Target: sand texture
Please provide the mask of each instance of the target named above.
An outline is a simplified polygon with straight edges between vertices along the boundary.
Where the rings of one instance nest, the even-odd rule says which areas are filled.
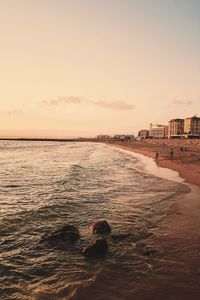
[[[147,279],[144,279],[137,283],[137,287],[133,293],[134,297],[129,299],[136,299],[151,300],[155,299],[172,300],[194,300],[199,299],[200,291],[199,285],[200,273],[200,221],[199,217],[200,213],[200,203],[199,199],[200,191],[200,140],[147,140],[143,141],[123,142],[112,142],[111,145],[136,152],[155,159],[157,151],[159,156],[156,161],[159,166],[177,171],[186,182],[192,191],[176,199],[166,212],[166,218],[164,218],[162,225],[154,231],[154,233],[146,242],[158,245],[163,251],[162,257],[154,258],[152,260],[153,269],[157,275]],[[173,159],[171,159],[170,154],[171,148],[173,148]],[[164,278],[160,282],[159,278]],[[166,274],[168,279],[166,280]]]
[[[193,140],[161,139],[158,140],[154,139],[148,139],[143,141],[120,142],[116,141],[109,143],[109,144],[117,146],[121,148],[133,151],[147,156],[155,159],[156,157],[156,152],[158,152],[158,159],[155,160],[159,166],[171,169],[177,171],[183,179],[184,178],[187,182],[200,186],[200,140]],[[170,152],[173,148],[173,157],[171,158]]]

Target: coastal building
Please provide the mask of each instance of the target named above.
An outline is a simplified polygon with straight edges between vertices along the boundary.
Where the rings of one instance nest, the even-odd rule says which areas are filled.
[[[168,137],[171,138],[176,138],[180,137],[184,135],[184,119],[175,118],[177,119],[173,119],[169,121],[168,132]]]
[[[196,137],[200,138],[200,118],[196,116],[194,116],[192,117],[186,118],[184,121],[184,131],[187,137]]]
[[[110,135],[98,135],[97,138],[99,140],[107,140],[111,138]]]
[[[149,136],[149,130],[143,129],[138,132],[138,137],[140,137],[142,139],[148,138]]]
[[[134,135],[130,135],[126,134],[128,135],[120,134],[116,134],[118,135],[114,135],[113,140],[124,141],[130,141],[134,139]]]
[[[127,134],[125,138],[127,141],[131,141],[135,139],[135,136],[132,134]]]
[[[168,126],[166,125],[156,124],[152,124],[151,122],[150,127],[149,133],[150,137],[155,138],[167,138],[168,136]]]

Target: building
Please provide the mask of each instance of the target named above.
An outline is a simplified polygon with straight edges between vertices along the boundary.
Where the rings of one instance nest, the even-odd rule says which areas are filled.
[[[109,140],[111,138],[110,135],[98,135],[97,138],[99,140]]]
[[[143,129],[144,130],[140,130],[138,133],[138,138],[139,136],[142,140],[142,137],[144,139],[149,137],[149,130]]]
[[[184,121],[184,133],[185,133],[187,137],[199,137],[200,139],[200,118],[196,116],[191,117],[187,118]]]
[[[151,122],[150,126],[150,130],[149,131],[150,137],[155,138],[167,138],[168,136],[168,126],[166,125],[156,124],[152,124]]]
[[[178,119],[173,119],[169,121],[168,132],[168,137],[170,138],[174,138],[172,137],[176,138],[176,137],[178,138],[184,135],[184,119],[180,119],[176,118]]]
[[[130,141],[134,139],[134,135],[128,135],[120,134],[116,134],[118,135],[114,135],[113,140],[122,141]]]

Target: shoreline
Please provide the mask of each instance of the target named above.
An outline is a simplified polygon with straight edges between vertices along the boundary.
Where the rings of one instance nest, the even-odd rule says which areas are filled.
[[[190,189],[190,192],[177,197],[166,211],[164,219],[162,221],[162,225],[152,230],[153,235],[146,240],[145,244],[161,248],[162,255],[151,259],[153,271],[155,269],[157,276],[145,278],[137,282],[137,287],[133,294],[134,299],[151,300],[158,298],[165,300],[172,299],[179,299],[186,300],[191,299],[195,300],[199,299],[200,287],[199,289],[200,261],[200,255],[199,251],[200,245],[200,232],[198,229],[200,226],[200,203],[199,199],[200,191],[200,185],[199,178],[194,179],[198,172],[193,174],[192,178],[187,177],[194,171],[185,172],[184,166],[180,165],[175,161],[166,160],[151,161],[156,163],[158,168],[165,168],[171,171],[171,176],[175,172],[175,178],[170,178],[173,180],[179,178],[182,183],[187,185]],[[141,154],[152,159],[155,159],[155,152],[151,150],[147,150],[141,146],[137,148],[128,143],[123,143],[106,144],[120,149],[130,151]],[[168,274],[168,281],[160,281],[159,278],[164,277]],[[185,181],[181,181],[181,177],[185,179]],[[148,290],[148,295],[144,292]],[[157,174],[162,176],[162,174]]]
[[[91,138],[38,138],[24,137],[26,138],[18,137],[14,138],[0,137],[0,141],[11,141],[28,142],[91,142],[95,140]]]
[[[160,299],[167,300],[198,300],[200,291],[199,283],[200,269],[200,234],[199,227],[200,203],[199,199],[200,187],[184,183],[177,172],[165,168],[159,167],[153,159],[120,146],[108,144],[90,143],[89,147],[78,143],[74,146],[53,148],[49,144],[50,156],[46,148],[40,145],[35,153],[30,146],[31,155],[24,155],[20,148],[16,148],[16,161],[12,151],[8,159],[5,151],[3,172],[5,179],[1,186],[6,188],[2,204],[9,205],[11,197],[15,197],[16,209],[21,202],[22,196],[30,207],[28,211],[23,212],[23,206],[16,210],[13,205],[8,213],[13,215],[10,219],[3,216],[2,229],[3,242],[2,246],[2,265],[5,269],[11,265],[13,272],[18,272],[19,265],[17,260],[20,255],[21,272],[17,274],[17,280],[3,276],[3,291],[8,298],[16,295],[20,298],[40,299],[58,298],[77,299],[99,298],[118,299],[129,300],[133,299],[150,300]],[[113,228],[112,236],[108,237],[109,248],[107,256],[96,261],[87,261],[82,255],[82,249],[96,237],[90,234],[89,227],[92,223],[100,218],[107,219]],[[47,244],[40,244],[41,236],[55,230],[55,226],[66,225],[66,221],[80,227],[80,241],[76,244],[65,245]],[[21,165],[26,166],[29,161],[34,163],[27,172],[23,168],[20,177],[15,170],[15,165],[19,166],[18,154],[23,160]],[[147,173],[174,181],[180,182],[180,184],[170,183],[151,176],[146,176]],[[14,189],[7,185],[10,178],[10,174],[14,174]],[[48,161],[48,174],[41,163]],[[23,282],[27,287],[25,294],[19,283]],[[83,160],[85,169],[76,168]],[[10,258],[5,255],[11,248],[13,252]],[[191,187],[191,191],[184,193],[186,186]],[[87,157],[88,152],[92,154],[96,151],[97,155]],[[24,179],[27,183],[26,188],[21,189],[24,184]],[[127,176],[121,168],[127,170]],[[10,173],[6,172],[8,164]],[[41,205],[37,200],[42,199]],[[24,224],[22,231],[20,224]],[[103,164],[98,165],[103,159]],[[8,291],[4,286],[9,286]],[[81,151],[82,146],[85,150]],[[74,159],[77,152],[78,156]]]
[[[117,147],[126,150],[141,154],[147,157],[154,159],[155,163],[160,167],[169,169],[178,172],[179,176],[184,179],[188,183],[196,185],[200,187],[200,151],[195,153],[196,155],[194,160],[194,152],[187,152],[187,156],[191,158],[190,162],[184,160],[184,156],[181,160],[180,157],[176,158],[176,155],[172,160],[165,154],[170,152],[170,146],[163,149],[161,145],[155,144],[146,144],[143,142],[133,142],[120,142],[106,143],[107,145]],[[155,156],[155,152],[159,152],[159,157],[156,161]],[[199,159],[198,164],[195,160],[199,154]]]

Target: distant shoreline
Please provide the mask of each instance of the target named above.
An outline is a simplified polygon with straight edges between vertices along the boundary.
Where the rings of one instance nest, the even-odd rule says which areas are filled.
[[[0,141],[29,141],[50,142],[48,141],[57,142],[96,142],[96,139],[88,138],[73,138],[69,139],[59,138],[2,138],[1,136]]]

